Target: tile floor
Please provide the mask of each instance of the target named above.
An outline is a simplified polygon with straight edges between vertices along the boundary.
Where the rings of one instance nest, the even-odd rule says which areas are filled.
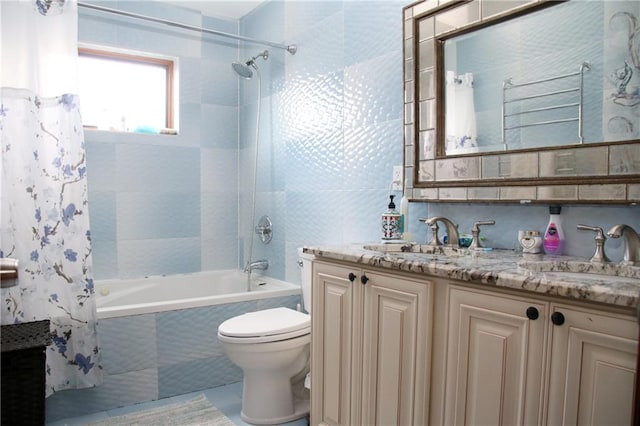
[[[231,420],[238,426],[249,425],[243,421],[240,416],[242,395],[242,381],[234,384],[218,387],[149,402],[134,405],[77,417],[64,419],[53,422],[47,423],[46,426],[79,426],[109,417],[122,415],[137,411],[141,411],[159,406],[188,400],[204,394],[212,404],[220,410]],[[303,418],[292,422],[286,423],[287,426],[307,426],[307,420]]]

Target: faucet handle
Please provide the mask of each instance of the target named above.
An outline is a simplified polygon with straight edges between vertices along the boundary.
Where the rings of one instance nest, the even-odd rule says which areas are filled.
[[[594,253],[589,262],[598,263],[603,263],[611,261],[606,255],[604,249],[604,244],[606,240],[603,229],[600,227],[581,224],[577,224],[577,229],[591,231],[596,233],[596,236],[594,238],[596,242],[596,248]]]
[[[419,221],[424,223],[431,229],[432,235],[431,241],[427,244],[433,246],[442,246],[443,244],[439,239],[438,235],[438,231],[439,227],[437,223],[438,222],[433,221],[429,224],[429,218],[426,218],[422,217],[424,218],[419,218]]]
[[[496,221],[492,220],[488,220],[484,221],[479,221],[475,222],[472,228],[472,232],[473,240],[470,246],[470,249],[477,249],[483,247],[480,241],[480,226],[487,225],[494,225]]]
[[[581,230],[585,230],[592,231],[596,233],[596,239],[607,239],[605,238],[603,229],[600,227],[581,224],[577,224],[577,229]]]

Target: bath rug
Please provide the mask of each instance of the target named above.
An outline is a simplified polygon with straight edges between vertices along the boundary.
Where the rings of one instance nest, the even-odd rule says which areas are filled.
[[[189,401],[167,405],[147,410],[109,418],[93,423],[88,424],[87,426],[127,426],[142,425],[165,426],[232,426],[235,424],[219,410],[211,404],[205,396],[201,395],[200,397]]]

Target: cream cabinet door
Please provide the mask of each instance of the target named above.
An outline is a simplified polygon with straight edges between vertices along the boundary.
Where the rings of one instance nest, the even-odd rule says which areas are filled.
[[[494,295],[484,292],[449,286],[449,300],[446,381],[445,425],[513,425],[538,424],[541,417],[545,345],[545,320],[547,304],[504,295]]]
[[[427,281],[417,281],[364,271],[363,275],[365,283],[355,283],[364,287],[363,358],[362,366],[363,376],[362,425],[424,425],[428,423],[428,398],[431,344],[433,285]]]
[[[554,304],[551,331],[552,337],[548,408],[548,425],[630,425],[632,421],[634,386],[636,367],[638,328],[636,321],[631,318],[609,315]]]
[[[352,392],[360,392],[360,387],[353,384],[358,383],[360,364],[354,364],[354,358],[361,356],[359,323],[353,320],[359,308],[355,305],[361,305],[362,290],[356,280],[358,269],[313,262],[314,273],[312,293],[311,392],[311,425],[350,425],[359,423],[357,417],[359,413],[353,405],[356,398]]]

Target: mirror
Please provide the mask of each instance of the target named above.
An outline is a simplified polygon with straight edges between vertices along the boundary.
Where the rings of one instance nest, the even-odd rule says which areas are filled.
[[[404,11],[405,149],[405,173],[410,179],[406,189],[412,200],[439,201],[599,202],[634,203],[640,200],[640,6],[637,1],[527,1],[483,0],[438,2],[427,0],[407,6]]]
[[[549,147],[616,140],[638,139],[640,116],[633,114],[635,105],[640,104],[640,79],[635,74],[640,72],[640,38],[632,35],[635,30],[635,11],[624,7],[625,3],[594,1],[570,1],[454,37],[441,39],[444,51],[444,83],[445,155]]]

